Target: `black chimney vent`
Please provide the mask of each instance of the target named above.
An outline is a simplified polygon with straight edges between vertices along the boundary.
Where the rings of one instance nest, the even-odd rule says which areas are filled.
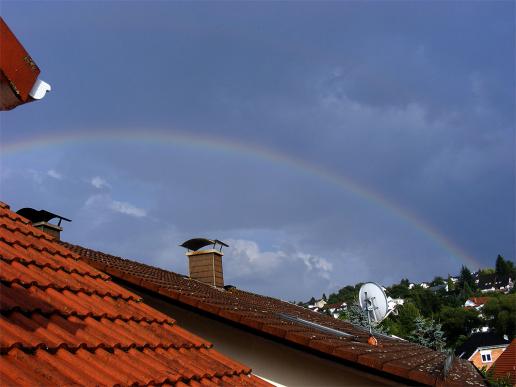
[[[62,216],[55,214],[45,210],[36,210],[32,208],[23,208],[19,210],[18,209],[17,213],[31,221],[33,226],[40,229],[48,234],[52,235],[59,240],[60,238],[60,233],[63,229],[61,225],[62,220],[66,221],[71,222],[71,220]],[[55,218],[59,219],[58,224],[56,225],[48,222]]]

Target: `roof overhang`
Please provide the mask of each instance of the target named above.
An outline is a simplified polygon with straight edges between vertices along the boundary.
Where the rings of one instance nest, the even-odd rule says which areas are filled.
[[[2,43],[0,47],[0,110],[10,110],[20,105],[43,98],[51,88],[49,84],[39,79],[40,70],[26,50],[6,24],[2,17],[0,17],[0,40]]]

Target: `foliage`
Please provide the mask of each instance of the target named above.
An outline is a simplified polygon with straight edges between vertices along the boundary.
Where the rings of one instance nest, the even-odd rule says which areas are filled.
[[[442,300],[439,294],[435,293],[428,289],[423,288],[419,286],[415,286],[411,291],[407,298],[412,301],[424,317],[432,317],[439,312],[442,306]]]
[[[468,336],[473,328],[477,328],[482,326],[482,322],[477,311],[475,309],[453,308],[448,306],[444,306],[441,311],[439,316],[443,329],[446,333],[449,347],[455,347],[460,337]]]
[[[441,351],[443,350],[446,344],[446,340],[444,336],[444,333],[441,329],[441,324],[437,323],[431,319],[426,319],[421,316],[418,316],[415,321],[415,328],[407,338],[411,341],[430,348]]]
[[[358,299],[358,293],[362,283],[359,283],[353,286],[346,286],[342,288],[336,293],[332,293],[328,298],[328,303],[332,304],[346,302],[349,306],[349,304],[353,304],[356,299]]]
[[[437,275],[430,283],[431,287],[447,283],[449,290],[432,291],[416,285],[409,289],[410,283],[409,279],[405,278],[398,283],[388,287],[386,291],[387,295],[393,298],[400,298],[405,301],[404,305],[397,309],[398,314],[392,313],[375,328],[403,338],[415,338],[415,332],[424,327],[436,327],[441,324],[439,331],[444,331],[448,348],[453,348],[462,344],[469,336],[473,329],[488,325],[501,335],[506,334],[513,339],[516,333],[516,287],[507,296],[499,293],[484,294],[479,291],[473,275],[467,267],[462,266],[458,280],[455,284],[450,276],[446,279]],[[362,282],[357,284],[345,286],[335,293],[329,294],[328,301],[330,304],[345,302],[351,307],[340,317],[356,324],[367,328],[367,316],[355,305]],[[480,275],[504,275],[508,273],[516,280],[516,269],[511,261],[506,260],[499,255],[496,259],[496,269],[483,269]],[[469,298],[475,296],[489,296],[495,298],[485,305],[480,314],[475,309],[464,309],[464,302]],[[417,326],[416,321],[420,321],[421,327]]]
[[[511,340],[515,337],[516,331],[516,294],[510,294],[508,295],[498,295],[489,300],[483,307],[482,312],[487,320],[490,327],[494,328],[497,333],[501,335],[508,335]]]
[[[495,366],[491,367],[488,371],[486,367],[484,365],[480,371],[484,377],[488,380],[490,386],[493,387],[511,387],[513,386],[509,375],[502,377],[497,378],[494,376],[494,372]]]
[[[398,326],[397,330],[400,337],[407,337],[415,328],[415,320],[420,316],[420,312],[416,305],[410,302],[408,302],[398,311],[398,315],[396,321],[398,322]]]
[[[442,285],[446,284],[446,282],[442,277],[438,276],[436,276],[432,281],[430,284],[430,286],[435,286]]]
[[[402,279],[399,284],[391,286],[392,287],[387,288],[387,292],[391,297],[396,298],[400,298],[405,299],[410,294],[410,290],[409,287],[410,283],[408,279]]]
[[[504,276],[510,276],[514,277],[516,273],[516,269],[513,262],[508,260],[505,260],[502,255],[498,255],[496,260],[495,267],[495,272],[497,275]]]
[[[451,292],[453,292],[455,289],[455,285],[450,276],[449,276],[447,280],[448,291]]]
[[[462,266],[458,282],[458,284],[457,288],[460,290],[465,290],[466,288],[470,291],[468,292],[473,292],[477,287],[473,276],[471,272],[466,266]]]
[[[349,305],[348,306],[346,311],[342,313],[339,317],[341,319],[362,327],[369,330],[369,322],[366,314],[360,306],[356,302]],[[376,324],[372,321],[371,326],[373,332],[376,333],[386,334],[387,332],[385,328],[380,324]]]

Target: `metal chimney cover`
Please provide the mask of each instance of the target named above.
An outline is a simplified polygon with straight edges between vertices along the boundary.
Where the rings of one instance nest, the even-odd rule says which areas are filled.
[[[62,220],[66,221],[71,222],[71,220],[56,214],[50,212],[45,210],[36,210],[32,208],[23,208],[15,212],[18,214],[28,219],[33,223],[44,222],[48,223],[51,219],[58,218],[59,220],[59,226]]]
[[[210,245],[214,245],[218,244],[222,246],[228,247],[229,246],[225,243],[219,240],[215,239],[214,240],[203,238],[193,238],[182,243],[180,246],[193,251],[196,251],[206,246]]]

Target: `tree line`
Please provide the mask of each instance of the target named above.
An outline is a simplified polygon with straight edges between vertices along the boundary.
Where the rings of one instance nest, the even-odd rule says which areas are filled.
[[[453,349],[461,345],[470,335],[473,329],[487,326],[500,335],[507,335],[511,340],[516,335],[516,300],[515,287],[508,295],[497,292],[482,293],[479,289],[474,275],[466,266],[462,266],[458,280],[454,281],[450,278],[435,277],[426,289],[419,285],[410,286],[410,281],[406,278],[386,289],[387,295],[393,298],[402,298],[405,304],[397,307],[397,314],[390,314],[376,329],[438,350]],[[342,287],[338,292],[330,294],[326,301],[330,304],[346,302],[349,308],[339,317],[361,325],[365,321],[360,315],[362,311],[356,308],[359,290],[362,283]],[[481,281],[486,278],[516,278],[516,269],[513,262],[498,254],[494,268],[481,270],[477,278]],[[465,301],[470,297],[489,297],[489,300],[480,311],[464,307]]]

